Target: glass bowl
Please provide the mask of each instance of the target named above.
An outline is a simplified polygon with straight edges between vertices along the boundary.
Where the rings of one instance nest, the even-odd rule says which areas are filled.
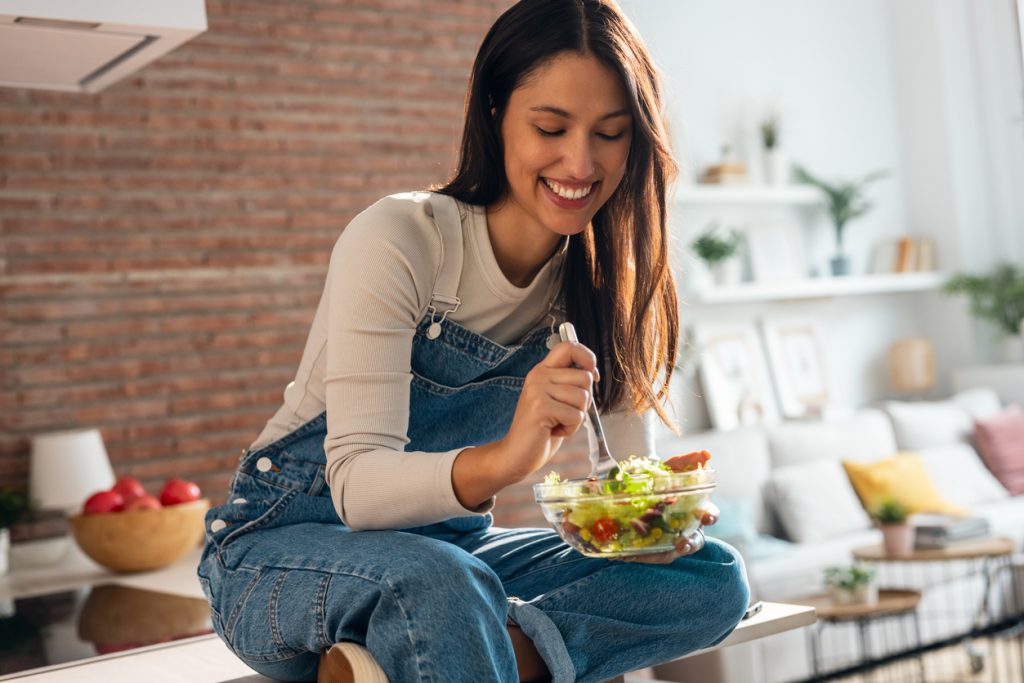
[[[630,491],[615,491],[617,481],[580,479],[533,485],[534,495],[546,519],[565,542],[585,556],[603,558],[651,554],[673,550],[676,542],[694,532],[700,525],[700,519],[715,487],[715,471],[709,467],[692,471],[668,474],[651,478],[641,484],[632,481]]]

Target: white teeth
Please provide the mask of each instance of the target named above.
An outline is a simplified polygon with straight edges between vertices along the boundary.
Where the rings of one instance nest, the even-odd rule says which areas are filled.
[[[545,178],[543,180],[548,187],[560,197],[571,200],[578,200],[588,195],[593,188],[593,184],[585,188],[575,189],[566,188],[552,180]]]

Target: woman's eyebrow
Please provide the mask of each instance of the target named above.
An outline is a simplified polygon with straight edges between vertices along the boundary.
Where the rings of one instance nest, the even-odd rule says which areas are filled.
[[[574,116],[568,112],[560,108],[548,105],[530,107],[530,111],[549,113],[572,120]],[[604,114],[599,120],[603,121],[613,118],[628,116],[632,113],[627,109],[623,109]]]

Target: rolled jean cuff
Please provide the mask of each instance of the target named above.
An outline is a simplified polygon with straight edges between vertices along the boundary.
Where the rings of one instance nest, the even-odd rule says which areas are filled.
[[[517,598],[509,597],[509,617],[533,643],[551,674],[551,683],[573,683],[576,679],[575,668],[567,650],[562,635],[552,620],[540,609]]]

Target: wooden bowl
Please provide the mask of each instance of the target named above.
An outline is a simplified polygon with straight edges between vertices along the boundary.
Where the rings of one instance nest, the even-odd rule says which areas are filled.
[[[204,516],[210,505],[208,498],[153,510],[146,509],[88,515],[76,514],[69,518],[73,536],[79,546],[93,561],[115,572],[131,572],[158,569],[172,564],[198,545],[204,534]]]

